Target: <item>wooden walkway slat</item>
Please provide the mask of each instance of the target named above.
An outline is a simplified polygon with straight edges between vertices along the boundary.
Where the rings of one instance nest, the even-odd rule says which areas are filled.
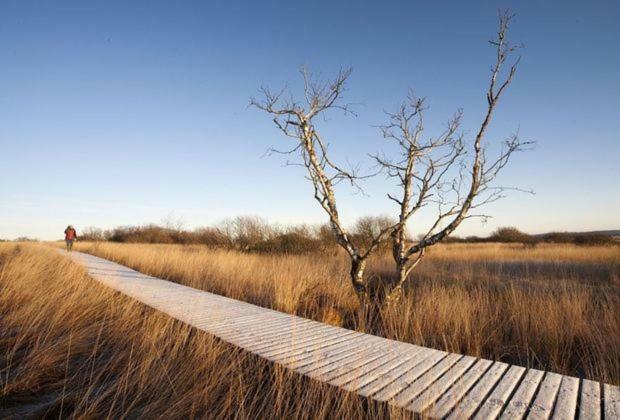
[[[580,401],[579,414],[581,418],[589,418],[597,420],[601,418],[601,388],[598,382],[587,380],[583,380],[581,388]]]
[[[369,353],[373,352],[373,346],[358,341],[355,346],[350,349],[350,351],[344,354],[332,355],[325,358],[325,360],[314,360],[310,363],[306,364],[295,369],[298,372],[302,374],[308,374],[311,372],[316,375],[333,370],[347,363],[350,363],[357,360],[362,357],[368,357]]]
[[[355,391],[359,394],[368,397],[377,393],[396,381],[402,376],[424,362],[430,365],[435,363],[439,358],[444,356],[442,354],[431,350],[423,348],[420,352],[416,353],[412,358],[404,363],[398,370],[394,370],[385,374]],[[435,359],[429,362],[430,359]]]
[[[486,399],[480,409],[475,415],[475,419],[480,420],[492,418],[496,418],[509,401],[510,396],[518,384],[526,370],[524,367],[512,366],[510,368],[502,378],[496,387]]]
[[[358,345],[366,342],[365,337],[359,334],[354,334],[332,342],[323,343],[311,349],[307,349],[299,350],[285,357],[278,359],[280,363],[292,369],[302,368],[317,363],[325,363],[332,359],[341,358],[358,350],[362,350]]]
[[[414,381],[410,381],[409,377],[405,376],[406,385],[398,389],[394,389],[396,393],[390,396],[390,401],[393,405],[400,406],[406,406],[418,395],[426,390],[430,384],[454,366],[463,356],[454,354],[450,354],[440,362],[418,377]]]
[[[326,382],[339,376],[346,374],[351,371],[360,367],[368,365],[376,361],[376,360],[386,356],[386,351],[376,348],[370,347],[359,353],[354,357],[348,360],[344,360],[338,363],[338,365],[330,365],[308,372],[307,375],[316,379]]]
[[[512,397],[508,403],[506,409],[502,414],[501,419],[512,418],[521,418],[528,412],[530,404],[533,399],[541,381],[544,375],[543,371],[532,369],[530,369]]]
[[[287,357],[293,355],[298,350],[309,351],[316,346],[326,341],[338,339],[352,335],[352,332],[347,332],[338,331],[323,335],[318,334],[300,339],[291,338],[288,343],[280,344],[277,346],[271,346],[267,349],[262,350],[260,349],[255,352],[263,357],[270,358],[278,356],[283,357]]]
[[[371,362],[355,369],[352,369],[343,374],[333,375],[335,374],[327,375],[324,379],[325,381],[336,386],[341,387],[366,375],[371,374],[376,371],[379,370],[392,361],[402,357],[401,353],[395,352],[384,354],[378,358]]]
[[[607,384],[604,384],[603,387],[604,396],[603,400],[604,404],[604,419],[615,419],[620,418],[620,387]]]
[[[455,382],[453,386],[436,401],[428,412],[427,415],[434,418],[441,418],[446,417],[457,403],[461,401],[461,399],[470,388],[482,377],[492,364],[494,362],[487,360],[478,360],[475,365],[456,382]]]
[[[340,386],[341,388],[351,392],[356,391],[372,383],[376,383],[380,379],[393,377],[393,374],[397,374],[402,373],[402,370],[405,365],[423,350],[420,348],[404,355],[400,355],[382,366],[382,367],[366,372],[361,376],[355,379],[341,385]]]
[[[552,418],[557,420],[564,419],[575,419],[579,388],[579,379],[574,377],[564,376],[562,379],[561,385],[559,390]]]
[[[356,334],[341,334],[327,339],[316,341],[307,346],[290,349],[285,352],[280,352],[276,354],[264,356],[272,360],[277,361],[281,364],[285,364],[285,361],[294,360],[298,366],[302,363],[302,357],[307,356],[303,360],[307,364],[311,363],[307,360],[311,357],[319,358],[326,353],[325,349],[334,345],[346,345],[348,350],[352,344],[355,343],[354,338],[356,338]],[[290,365],[291,361],[286,364]]]
[[[553,411],[555,400],[559,390],[562,380],[562,376],[554,373],[547,373],[538,390],[536,398],[531,407],[528,415],[528,419],[537,420],[545,420],[550,418]]]
[[[572,419],[576,417],[591,419],[620,419],[620,387],[571,377],[440,351],[335,327],[149,276],[110,261],[87,254],[60,251],[85,267],[91,276],[105,285],[224,341],[306,376],[378,401],[385,401],[392,405],[427,417],[456,419],[469,418],[483,419],[494,418]]]
[[[312,325],[295,325],[283,333],[277,333],[278,338],[274,340],[266,340],[258,341],[255,337],[251,339],[247,339],[240,341],[241,345],[251,347],[253,352],[263,352],[268,355],[271,352],[278,351],[283,348],[301,346],[318,338],[328,338],[334,335],[340,335],[347,332],[343,330],[323,330]]]
[[[475,363],[476,359],[474,357],[464,356],[457,363],[440,378],[426,389],[422,393],[409,403],[408,407],[411,411],[418,412],[424,412],[433,403],[449,388]]]
[[[493,365],[478,382],[457,405],[449,415],[448,418],[453,420],[471,417],[474,413],[483,403],[487,396],[509,367],[506,363],[496,362]],[[448,414],[442,405],[438,405],[438,417]]]

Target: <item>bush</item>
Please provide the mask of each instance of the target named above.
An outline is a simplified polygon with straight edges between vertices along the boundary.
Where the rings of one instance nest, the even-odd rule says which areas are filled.
[[[131,226],[119,227],[112,230],[109,235],[109,240],[114,242],[143,243],[163,243],[167,244],[176,243],[186,243],[184,232],[151,224],[150,225],[140,226]]]
[[[191,243],[207,245],[207,246],[215,248],[223,248],[230,249],[234,247],[231,239],[221,229],[212,227],[197,228],[194,232],[187,232],[185,233],[191,237]]]
[[[572,243],[575,239],[575,235],[567,232],[551,232],[542,236],[542,240],[545,242],[556,243]]]
[[[558,232],[551,232],[542,236],[542,240],[545,242],[554,243],[573,243],[577,245],[589,246],[604,245],[613,245],[619,243],[614,238],[608,235],[597,233],[580,233]]]
[[[316,238],[311,237],[295,232],[284,233],[279,234],[274,237],[257,244],[250,250],[261,253],[270,253],[274,254],[278,253],[291,254],[297,254],[315,252],[321,249],[321,242]]]
[[[609,245],[613,245],[617,243],[613,238],[607,235],[602,234],[590,233],[585,234],[580,234],[575,236],[574,241],[576,245],[586,246]]]
[[[78,232],[78,236],[80,240],[97,242],[99,241],[103,241],[107,240],[106,232],[101,229],[93,227],[87,227],[82,232]]]
[[[271,239],[275,234],[274,230],[264,219],[253,216],[239,216],[235,218],[224,222],[219,229],[224,234],[231,245],[236,249],[243,251],[248,251],[256,246],[261,242]]]
[[[531,245],[535,244],[537,240],[534,236],[524,233],[513,227],[503,227],[496,230],[493,234],[488,237],[489,241],[497,242],[510,243],[521,243]]]
[[[27,236],[23,236],[15,239],[16,242],[38,242],[39,240],[35,238],[25,237]]]
[[[474,242],[469,240],[470,237],[466,238],[464,238],[457,236],[449,236],[442,241],[445,243],[457,243]]]
[[[394,220],[386,216],[368,216],[358,219],[352,231],[351,236],[354,242],[363,249],[367,249],[371,244],[374,238],[383,230],[395,223]],[[389,237],[381,244],[381,248],[385,249],[389,249],[390,245]]]

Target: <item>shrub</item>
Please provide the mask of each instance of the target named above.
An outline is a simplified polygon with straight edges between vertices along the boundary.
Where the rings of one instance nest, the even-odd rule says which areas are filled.
[[[579,234],[575,236],[574,241],[576,245],[586,246],[607,245],[612,245],[617,243],[613,238],[607,235],[602,234],[590,233],[584,234]]]
[[[357,221],[352,230],[351,236],[352,236],[354,242],[363,249],[367,249],[371,244],[374,238],[384,229],[395,223],[392,219],[386,216],[366,216],[357,220]],[[381,248],[388,249],[390,245],[389,237],[381,244]]]
[[[522,243],[532,245],[536,243],[537,239],[531,235],[524,233],[513,227],[503,227],[497,229],[491,236],[490,234],[489,240],[494,242],[515,243]]]
[[[184,243],[184,236],[181,232],[170,228],[166,228],[152,224],[148,225],[142,226],[131,226],[119,227],[112,230],[109,236],[109,240],[115,242],[142,243]]]
[[[225,221],[221,226],[220,229],[228,239],[228,240],[237,250],[247,251],[255,247],[261,242],[273,238],[275,233],[273,228],[262,218],[254,216],[239,216],[233,219]]]
[[[574,242],[575,235],[567,232],[550,232],[542,236],[542,240],[545,242],[556,243],[570,243]]]
[[[279,234],[274,237],[258,243],[250,250],[261,253],[269,253],[273,254],[277,253],[292,254],[299,254],[319,251],[321,248],[321,244],[319,240],[315,238],[295,232],[288,232],[286,233]]]
[[[213,248],[224,248],[228,249],[233,248],[233,244],[230,238],[221,229],[213,227],[206,227],[197,229],[193,232],[187,232],[187,234],[191,236],[191,242],[198,244],[203,244]]]
[[[107,240],[106,232],[101,229],[94,227],[86,227],[82,232],[78,232],[78,236],[80,240],[97,242]]]

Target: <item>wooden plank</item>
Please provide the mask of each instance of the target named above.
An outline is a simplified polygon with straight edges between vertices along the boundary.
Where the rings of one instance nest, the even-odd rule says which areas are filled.
[[[305,337],[309,337],[313,335],[317,335],[340,332],[351,332],[351,330],[336,328],[325,328],[325,325],[311,321],[309,322],[297,322],[299,321],[291,322],[284,327],[284,328],[277,329],[271,333],[275,336],[287,337],[300,339]]]
[[[372,398],[381,401],[388,401],[404,389],[411,385],[418,378],[438,364],[445,367],[445,370],[458,360],[458,357],[442,352],[436,352],[431,355],[415,366],[404,374],[400,376],[383,388],[371,395]]]
[[[497,417],[507,402],[511,394],[518,384],[526,370],[524,367],[512,366],[502,378],[496,387],[489,396],[476,414],[475,419],[480,420],[484,420]]]
[[[309,373],[318,371],[322,369],[327,371],[332,370],[345,363],[355,360],[363,354],[368,354],[369,350],[369,346],[359,345],[346,352],[338,352],[329,356],[324,359],[309,361],[293,369],[297,372],[304,375],[309,376]]]
[[[329,365],[307,372],[306,375],[321,381],[326,381],[327,378],[333,378],[346,373],[361,366],[369,364],[386,355],[386,351],[370,347],[372,348],[366,348],[355,357],[348,360],[345,359],[336,365]]]
[[[466,418],[470,418],[478,408],[484,402],[486,397],[497,384],[502,376],[510,366],[500,362],[495,362],[479,381],[463,398],[452,410],[448,417],[453,420]],[[437,413],[438,417],[446,416],[451,408],[446,407],[442,404],[438,404]]]
[[[242,341],[245,336],[252,337],[260,333],[278,334],[288,331],[293,328],[299,328],[307,323],[305,322],[283,318],[276,318],[269,316],[252,313],[248,313],[236,318],[230,318],[222,315],[219,319],[214,319],[194,322],[196,326],[203,327],[212,332],[220,335],[235,336],[237,340]]]
[[[383,378],[388,378],[398,374],[404,373],[403,368],[407,366],[407,362],[415,358],[423,349],[420,348],[413,352],[402,354],[380,367],[371,371],[367,372],[356,378],[340,385],[341,388],[351,392],[354,392],[362,388]]]
[[[424,411],[432,404],[451,386],[462,377],[462,375],[475,363],[476,358],[469,356],[464,356],[436,381],[429,386],[418,396],[408,402],[404,402],[404,399],[400,401],[398,397],[394,401],[395,404],[401,406],[408,405],[408,409],[411,411],[420,413]],[[404,391],[401,395],[405,395]]]
[[[357,344],[354,353],[349,356],[344,357],[337,360],[328,360],[326,364],[322,362],[314,363],[296,369],[296,371],[310,377],[319,378],[324,375],[333,375],[336,371],[346,373],[349,369],[353,369],[370,362],[379,357],[389,352],[396,351],[401,343],[391,341],[372,336],[368,336],[372,338],[372,343],[367,343]]]
[[[553,412],[554,404],[559,391],[562,380],[562,376],[555,373],[546,373],[545,377],[541,384],[535,399],[531,407],[528,415],[528,419],[537,420],[545,420],[550,418]]]
[[[233,328],[228,327],[225,331],[214,331],[210,328],[205,328],[205,330],[215,335],[240,347],[244,347],[247,342],[272,340],[276,339],[281,336],[282,332],[277,333],[278,337],[274,337],[275,334],[273,329],[265,328],[260,328],[257,324],[256,316],[251,314],[251,322],[240,325],[237,325]],[[280,331],[285,328],[287,329],[295,328],[288,325],[284,322],[277,326],[276,331]],[[248,331],[253,330],[252,333]]]
[[[376,351],[373,346],[364,341],[357,341],[352,344],[350,350],[344,353],[339,352],[335,352],[323,358],[315,358],[301,362],[295,369],[298,373],[307,375],[309,372],[313,372],[321,370],[326,371],[330,370],[347,362],[355,359],[360,356],[361,352],[367,354],[372,351]]]
[[[328,360],[328,358],[337,356],[343,353],[350,353],[361,344],[367,343],[365,335],[357,333],[346,337],[340,338],[331,342],[327,342],[310,349],[301,349],[287,356],[276,359],[279,363],[292,369],[300,368],[315,362],[319,362]]]
[[[382,390],[402,376],[423,362],[430,360],[433,356],[437,357],[438,352],[428,349],[423,348],[420,352],[417,353],[410,359],[396,369],[394,369],[371,382],[368,383],[362,387],[355,390],[359,395],[368,397]]]
[[[604,416],[605,420],[616,419],[620,419],[620,387],[607,384],[603,384],[603,398]]]
[[[229,325],[232,330],[234,324],[219,324],[217,322],[222,319],[226,320],[230,320],[243,318],[249,320],[248,316],[262,317],[260,312],[250,311],[239,311],[232,313],[222,308],[209,308],[208,310],[204,309],[200,310],[187,320],[188,322],[197,327],[207,326],[211,326],[220,330],[220,332],[226,332],[226,327]],[[277,322],[280,320],[284,320],[285,318],[270,317],[270,322]]]
[[[574,419],[576,413],[579,390],[579,379],[574,377],[563,376],[552,417],[553,419],[564,420]]]
[[[501,417],[503,419],[522,418],[527,412],[538,387],[544,375],[543,371],[532,369],[530,369],[512,397],[508,403]]]
[[[233,334],[236,342],[240,345],[246,345],[257,344],[257,340],[265,345],[269,345],[270,343],[279,342],[284,339],[293,335],[300,337],[307,334],[316,333],[318,330],[314,324],[288,320],[277,321],[272,325],[264,320],[255,320],[254,324],[238,327],[220,332],[222,334]]]
[[[237,320],[222,319],[213,321],[208,323],[204,322],[196,325],[204,326],[210,331],[221,336],[234,337],[236,344],[242,345],[258,336],[272,337],[275,338],[288,333],[293,330],[302,328],[307,323],[288,319],[274,319],[270,321],[263,317],[259,317],[255,314],[250,314]]]
[[[349,341],[348,340],[354,335],[350,333],[349,334],[337,335],[296,346],[288,346],[274,352],[264,353],[257,352],[255,353],[269,360],[276,361],[285,360],[301,353],[307,353],[312,351],[317,348],[323,348],[332,344],[336,344]]]
[[[394,405],[403,406],[424,390],[435,380],[453,366],[462,356],[453,354],[449,354],[440,360],[438,364],[423,363],[405,374],[372,397],[381,401],[392,400]],[[435,360],[428,359],[429,363]],[[438,355],[438,359],[443,355]]]
[[[392,361],[401,357],[401,354],[397,352],[385,353],[379,358],[369,363],[350,370],[343,374],[336,374],[332,373],[325,376],[323,380],[335,386],[340,387],[361,377],[368,374],[373,374],[378,370]]]
[[[282,345],[275,347],[271,347],[261,350],[256,351],[257,354],[270,359],[276,357],[280,357],[282,358],[293,355],[298,350],[305,350],[309,351],[316,346],[329,341],[347,337],[355,333],[351,331],[348,332],[336,331],[325,334],[320,334],[300,339],[294,338],[287,342],[282,343]]]
[[[217,303],[214,305],[209,304],[208,302],[200,301],[191,297],[183,297],[182,295],[176,298],[166,301],[169,305],[171,310],[178,311],[181,313],[186,312],[192,321],[209,314],[225,314],[231,317],[239,316],[254,313],[259,314],[259,311],[245,310],[244,311],[238,310],[231,310],[231,308],[227,308],[222,304]]]
[[[253,311],[237,311],[237,314],[246,318],[251,315],[253,318],[254,323],[259,324],[264,329],[270,328],[283,323],[302,325],[312,322],[309,320],[291,319],[291,318],[275,316],[271,314],[267,314]],[[222,323],[211,323],[208,327],[220,333],[225,333],[236,329],[236,324],[231,322],[230,324]],[[208,319],[209,315],[206,314],[207,320],[203,321],[196,319],[194,322],[199,325],[203,322],[209,322]],[[235,318],[219,311],[215,314],[224,314],[229,319]]]
[[[252,349],[252,351],[265,356],[279,354],[279,352],[286,348],[303,347],[307,344],[311,344],[317,340],[326,339],[333,336],[337,336],[345,334],[350,334],[353,332],[351,331],[332,330],[327,332],[320,329],[302,330],[292,330],[276,341],[267,343],[263,342],[249,342],[244,345]]]
[[[348,331],[335,331],[325,334],[319,331],[292,331],[287,334],[281,335],[276,339],[271,339],[259,340],[245,344],[243,346],[264,357],[273,356],[277,356],[286,353],[291,353],[294,351],[308,349],[313,347],[318,343],[330,341],[345,336],[350,335],[354,332]]]
[[[199,319],[195,319],[190,322],[192,326],[208,331],[214,334],[226,334],[227,332],[246,331],[245,327],[256,325],[256,314],[251,313],[247,314],[241,314],[234,318],[229,318],[226,314],[216,313],[212,313],[204,316]],[[284,323],[286,320],[274,320],[273,323],[276,324]]]
[[[493,363],[493,361],[481,359],[476,362],[452,387],[437,400],[426,414],[431,417],[437,418],[441,418],[445,417],[470,389],[486,372]]]
[[[597,420],[601,418],[601,388],[599,383],[591,380],[582,380],[579,408],[579,418],[584,419],[592,419]]]

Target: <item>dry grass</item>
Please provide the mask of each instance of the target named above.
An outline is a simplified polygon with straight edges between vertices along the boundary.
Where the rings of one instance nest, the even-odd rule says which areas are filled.
[[[357,303],[347,280],[347,261],[338,254],[331,255],[271,256],[213,250],[200,246],[86,243],[77,248],[107,258],[149,274],[275,309],[400,340],[446,350],[620,384],[620,262],[620,249],[616,247],[580,247],[572,245],[541,245],[535,248],[502,244],[454,244],[434,248],[418,270],[405,299],[393,313],[384,314],[382,326],[359,323]],[[392,263],[387,255],[371,261],[370,272],[377,277],[387,277]]]
[[[233,348],[108,289],[87,277],[80,267],[61,257],[52,248],[34,245],[0,244],[0,418],[46,417],[113,418],[164,418],[168,419],[201,417],[220,418],[386,418],[400,414],[324,385],[310,381]]]
[[[396,313],[384,314],[384,329],[358,323],[356,304],[346,277],[346,261],[339,256],[262,256],[209,250],[201,246],[84,244],[78,248],[125,264],[145,272],[270,307],[437,348],[503,360],[611,382],[620,383],[620,297],[618,248],[581,248],[570,246],[545,246],[532,249],[505,245],[452,245],[434,249]],[[303,378],[233,348],[95,283],[78,267],[46,246],[0,244],[0,417],[96,417],[231,418],[393,418],[403,414]],[[377,276],[386,275],[390,261],[384,256],[372,262],[372,272]]]

